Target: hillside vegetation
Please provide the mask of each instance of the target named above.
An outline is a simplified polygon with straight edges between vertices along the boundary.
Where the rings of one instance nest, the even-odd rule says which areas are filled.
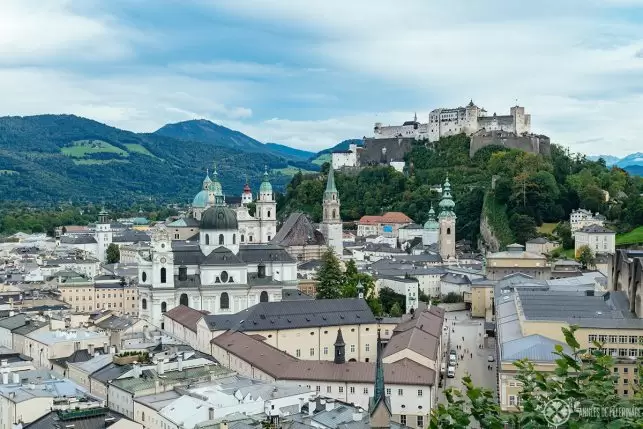
[[[32,206],[46,206],[62,201],[102,203],[120,201],[126,203],[144,201],[188,203],[199,190],[207,168],[217,162],[220,179],[227,195],[237,195],[242,192],[246,174],[255,190],[259,186],[265,166],[285,173],[274,172],[271,180],[276,189],[283,189],[298,168],[314,171],[319,167],[311,163],[267,152],[260,153],[247,148],[251,140],[262,146],[267,146],[240,133],[221,127],[219,139],[208,143],[167,137],[156,134],[138,134],[108,126],[92,120],[70,115],[42,115],[27,117],[0,117],[0,193],[3,201],[23,201]],[[233,137],[236,143],[228,148]],[[234,135],[226,137],[226,131]]]
[[[480,233],[479,229],[481,213],[485,212],[494,231],[503,245],[515,240],[521,242],[536,236],[538,225],[567,220],[571,210],[581,207],[606,214],[610,222],[622,232],[643,224],[643,179],[630,176],[619,168],[608,169],[603,163],[590,161],[582,155],[569,155],[561,146],[553,145],[551,156],[546,157],[496,146],[481,149],[473,158],[469,158],[469,138],[463,135],[442,138],[437,144],[418,143],[406,157],[407,171],[403,174],[387,167],[371,167],[363,169],[356,175],[336,173],[335,177],[341,200],[341,215],[344,220],[356,220],[365,215],[374,215],[393,210],[404,212],[419,224],[426,221],[431,203],[437,205],[440,196],[429,189],[431,185],[443,183],[448,172],[453,189],[458,219],[457,238],[476,241]],[[282,214],[298,210],[308,212],[316,222],[321,219],[321,202],[325,181],[325,176],[297,174],[286,189]],[[603,190],[620,197],[616,201],[605,202]],[[495,175],[495,189],[490,185]],[[325,173],[328,168],[326,163],[321,169]]]

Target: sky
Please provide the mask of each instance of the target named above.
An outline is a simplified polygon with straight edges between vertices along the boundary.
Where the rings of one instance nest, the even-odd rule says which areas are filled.
[[[328,148],[344,139],[371,136],[374,122],[396,125],[417,115],[425,123],[432,108],[464,106],[471,100],[491,113],[506,114],[516,102],[532,114],[532,129],[577,152],[623,156],[643,149],[643,0],[493,0],[483,1],[381,0],[1,0],[0,5],[0,115],[28,115],[48,113],[71,113],[135,132],[151,132],[168,123],[205,118],[265,142],[276,142],[312,151]]]

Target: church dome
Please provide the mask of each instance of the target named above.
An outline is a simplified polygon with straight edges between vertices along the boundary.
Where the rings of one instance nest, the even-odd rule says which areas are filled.
[[[224,206],[214,206],[204,211],[202,215],[200,226],[200,230],[234,230],[238,229],[238,223],[235,211]]]
[[[202,190],[195,196],[192,203],[192,207],[199,208],[204,208],[208,205],[209,201],[209,192],[206,190]]]

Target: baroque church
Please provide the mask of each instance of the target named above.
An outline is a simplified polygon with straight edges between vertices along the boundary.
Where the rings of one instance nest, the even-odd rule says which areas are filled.
[[[140,252],[138,258],[139,316],[156,326],[162,327],[163,313],[179,305],[184,305],[213,314],[234,314],[260,302],[281,301],[284,289],[297,289],[297,260],[290,255],[284,247],[271,242],[277,232],[276,205],[273,190],[266,170],[256,202],[256,216],[248,214],[248,204],[253,201],[249,186],[245,185],[240,206],[233,208],[227,205],[215,169],[212,180],[207,174],[203,184],[203,188],[194,199],[190,214],[199,226],[199,234],[186,240],[174,240],[166,227],[160,227],[154,231],[149,252]],[[339,214],[339,198],[331,169],[324,198],[324,220],[320,226],[328,244],[337,252],[341,252],[342,225]]]
[[[420,252],[431,249],[435,246],[443,260],[453,259],[456,258],[456,238],[455,234],[457,217],[455,213],[455,204],[451,190],[450,182],[447,175],[444,185],[442,187],[442,194],[441,199],[438,205],[439,213],[437,217],[432,204],[429,212],[429,216],[423,227],[421,240],[422,246],[418,248],[414,249],[413,253]]]

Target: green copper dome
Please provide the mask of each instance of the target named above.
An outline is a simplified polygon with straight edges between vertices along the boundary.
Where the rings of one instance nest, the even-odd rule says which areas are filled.
[[[427,221],[426,221],[424,225],[424,229],[431,230],[438,230],[439,228],[439,224],[435,217],[435,212],[432,204],[429,213],[429,217]]]
[[[209,185],[209,190],[216,196],[222,196],[223,194],[222,186],[218,179],[218,173],[215,165],[215,167],[213,173],[213,177]]]
[[[199,208],[204,208],[208,206],[209,204],[209,192],[206,190],[202,190],[195,196],[192,203],[192,207]]]
[[[271,183],[269,181],[269,177],[267,167],[265,169],[263,180],[260,186],[260,193],[272,193],[273,191]]]
[[[218,205],[207,209],[203,212],[200,224],[200,229],[205,230],[234,230],[238,229],[238,223],[235,211],[222,205]]]
[[[443,186],[442,198],[439,204],[440,211],[439,218],[448,217],[455,217],[454,209],[455,207],[455,203],[451,194],[451,186],[447,175],[445,182]]]

